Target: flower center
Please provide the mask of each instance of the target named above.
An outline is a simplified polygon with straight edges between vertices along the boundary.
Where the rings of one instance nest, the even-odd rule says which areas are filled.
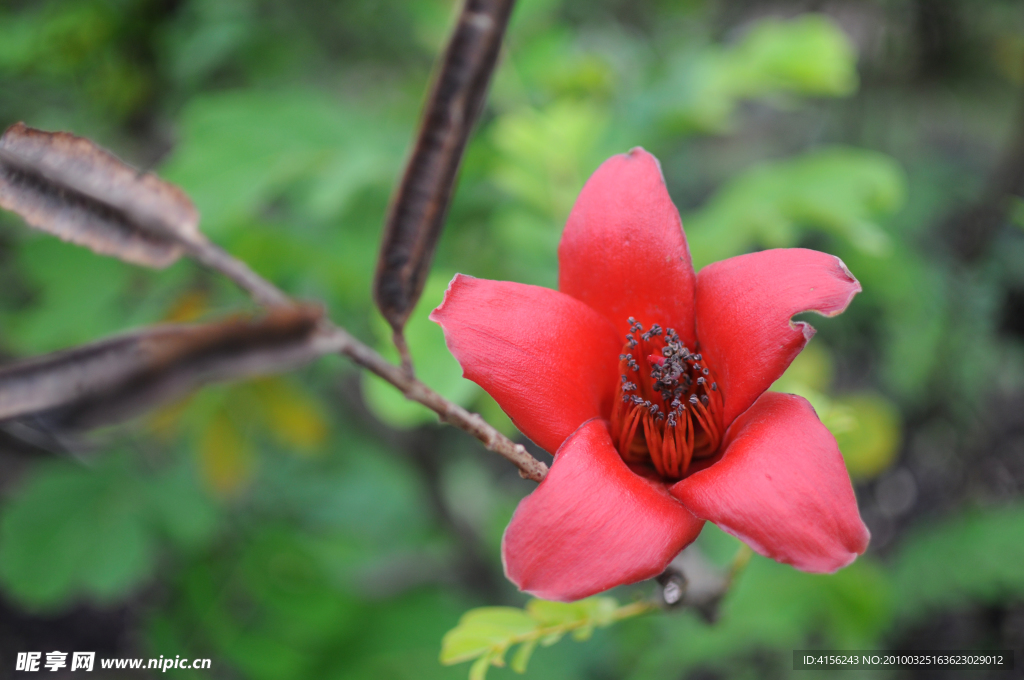
[[[612,418],[612,434],[620,454],[627,463],[652,465],[663,478],[683,479],[694,458],[705,458],[715,454],[721,441],[722,395],[700,353],[692,353],[683,345],[675,329],[664,330],[656,323],[647,332],[634,318],[629,317],[631,327],[620,358],[621,383],[618,390],[619,397]]]

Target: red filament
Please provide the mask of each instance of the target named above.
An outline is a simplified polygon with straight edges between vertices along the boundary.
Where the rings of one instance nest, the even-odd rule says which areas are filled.
[[[656,323],[647,332],[631,317],[629,321],[631,325],[620,359],[621,380],[615,409],[612,415],[612,433],[620,454],[627,463],[653,466],[662,478],[680,479],[685,476],[694,458],[705,458],[715,454],[721,442],[722,395],[700,353],[691,353],[673,329],[664,330]]]

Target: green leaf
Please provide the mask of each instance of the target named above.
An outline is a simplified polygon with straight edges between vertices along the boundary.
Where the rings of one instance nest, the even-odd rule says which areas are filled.
[[[92,470],[64,464],[43,467],[30,479],[7,507],[0,525],[0,579],[7,590],[25,605],[36,608],[52,608],[74,597],[83,596],[102,602],[110,602],[140,584],[152,571],[154,564],[154,542],[148,527],[146,500],[123,457],[111,456]]]
[[[860,392],[839,397],[833,403],[833,409],[844,411],[849,424],[841,429],[831,427],[851,477],[858,481],[872,478],[889,468],[898,452],[902,436],[899,410],[896,405],[881,395],[873,392]]]
[[[565,630],[559,630],[541,638],[540,644],[546,647],[549,647],[559,642],[565,635]]]
[[[1016,197],[1011,197],[1011,221],[1024,230],[1024,199]]]
[[[208,495],[203,492],[190,466],[180,465],[150,480],[145,487],[149,510],[155,523],[175,544],[185,549],[196,549],[206,544],[216,532],[219,516],[216,507]]]
[[[513,657],[510,664],[511,669],[520,674],[525,673],[529,660],[535,650],[538,643],[538,639],[533,639],[525,642],[520,645]]]
[[[476,658],[470,673],[471,678],[483,676],[489,666],[504,666],[504,655],[512,645],[521,644],[511,662],[512,670],[523,673],[537,645],[551,646],[571,632],[574,639],[580,641],[589,639],[596,627],[605,627],[620,619],[638,615],[649,610],[646,606],[629,605],[620,608],[616,599],[607,597],[593,597],[573,603],[553,602],[535,599],[529,601],[525,610],[508,607],[490,607],[471,610],[462,616],[458,625],[444,636],[440,659],[443,664],[452,664]]]
[[[570,100],[558,100],[543,109],[522,108],[501,116],[493,126],[490,138],[500,152],[499,161],[493,172],[495,183],[551,222],[552,233],[558,235],[562,221],[570,210],[585,179],[600,160],[600,143],[608,128],[609,122],[607,112],[590,102]]]
[[[748,96],[778,91],[813,95],[846,96],[854,92],[858,84],[855,50],[850,40],[839,26],[827,16],[808,13],[787,21],[770,19],[759,22],[729,54],[731,74],[736,91]]]
[[[831,233],[846,240],[857,249],[872,255],[888,253],[889,237],[877,222],[879,218],[892,213],[903,204],[905,181],[901,168],[890,158],[880,153],[859,149],[838,147],[817,150],[792,159],[761,164],[731,179],[702,209],[685,220],[695,267],[739,254],[752,247],[790,247],[797,244],[803,230],[811,229]]]
[[[472,664],[469,674],[469,680],[484,680],[492,661],[492,657],[485,654]]]
[[[569,603],[556,602],[536,599],[530,600],[527,605],[527,610],[532,617],[546,627],[575,625],[582,621],[592,621],[595,625],[604,626],[611,623],[619,606],[617,601],[610,597],[593,597]]]
[[[950,343],[958,327],[952,320],[952,290],[943,270],[936,263],[925,260],[916,250],[898,241],[888,255],[879,258],[852,248],[843,253],[843,259],[865,289],[853,307],[863,309],[880,308],[882,313],[883,359],[880,374],[887,387],[904,399],[927,399],[935,396],[928,393],[931,376],[942,374],[944,382],[958,385],[958,390],[966,389],[962,383],[971,380],[949,381],[949,370],[957,371],[957,361],[949,366],[940,364],[951,349]],[[965,346],[976,352],[977,337],[972,335]],[[975,364],[962,364],[970,370],[978,370]]]
[[[931,526],[921,528],[909,537],[895,558],[893,569],[895,587],[899,593],[898,614],[905,617],[918,617],[936,609],[953,607],[969,601],[1000,602],[1012,597],[1024,597],[1024,520],[1024,505],[1017,504],[1005,507],[974,511]]]
[[[123,329],[126,319],[125,289],[136,268],[112,258],[107,258],[49,236],[42,236],[25,240],[17,250],[18,264],[37,295],[31,308],[19,312],[4,323],[5,342],[11,343],[18,352],[31,353],[51,351],[86,342]]]
[[[488,607],[471,610],[462,617],[457,627],[447,633],[443,639],[440,660],[443,664],[454,664],[484,655],[489,657],[495,654],[502,654],[513,642],[513,638],[534,633],[539,623],[521,609],[509,607]]]
[[[772,389],[781,392],[786,392],[800,394],[799,389],[806,388],[821,392],[827,391],[831,385],[834,372],[834,360],[827,346],[818,341],[808,344],[804,349],[793,361],[782,376],[773,383]]]
[[[300,179],[309,181],[305,204],[316,215],[336,214],[355,192],[371,183],[391,181],[395,137],[387,134],[387,118],[354,112],[317,93],[298,89],[278,92],[239,91],[193,98],[183,113],[181,141],[162,174],[188,191],[203,215],[203,231],[216,238],[254,215]]]
[[[736,44],[730,47],[712,46],[697,54],[681,53],[664,84],[659,97],[659,108],[669,112],[668,119],[679,129],[722,133],[732,127],[735,108],[742,99],[777,99],[781,96],[847,96],[857,89],[856,54],[851,41],[833,21],[823,15],[805,14],[791,20],[770,19],[759,22]]]
[[[530,632],[536,627],[537,622],[522,610],[514,607],[499,607],[495,606],[474,609],[465,613],[460,620],[460,625],[475,627],[484,626],[499,628],[503,629],[514,635]]]

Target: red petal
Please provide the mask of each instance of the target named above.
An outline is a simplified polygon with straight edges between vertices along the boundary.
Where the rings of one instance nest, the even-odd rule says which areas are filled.
[[[696,308],[699,348],[723,393],[725,427],[751,405],[785,370],[814,334],[814,329],[805,322],[791,323],[791,316],[806,311],[816,311],[826,316],[833,316],[842,312],[861,287],[840,259],[831,255],[807,249],[776,249],[735,257],[709,265],[701,270],[697,279]]]
[[[536,489],[520,503],[504,535],[502,548],[506,574],[520,589],[547,600],[572,601],[621,585],[657,576],[680,551],[697,537],[703,524],[668,493],[663,483],[643,478],[629,470],[615,449],[605,422],[593,419],[579,428],[561,447],[547,476]]]
[[[870,536],[860,517],[852,486],[837,444],[805,399],[792,395],[767,392],[735,422],[726,436],[724,457],[714,465],[675,484],[670,490],[697,516],[708,520],[747,543],[758,553],[809,572],[832,572],[845,566],[866,550]]]
[[[464,376],[480,385],[494,398],[525,435],[549,452],[555,452],[565,439],[587,419],[609,415],[618,380],[618,357],[623,342],[606,319],[579,301],[557,291],[518,283],[484,280],[459,274],[452,280],[443,302],[429,317],[443,327],[448,348],[463,367]]]
[[[579,299],[609,318],[622,336],[629,331],[628,316],[634,316],[647,328],[656,323],[676,329],[685,342],[693,346],[693,308],[695,277],[680,217],[668,194],[658,161],[640,147],[627,154],[614,156],[600,166],[584,186],[570,214],[559,248],[559,290]]]

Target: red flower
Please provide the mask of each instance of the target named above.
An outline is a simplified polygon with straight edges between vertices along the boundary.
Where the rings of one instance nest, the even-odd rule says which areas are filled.
[[[806,249],[770,250],[726,259],[694,273],[680,218],[667,192],[657,159],[640,149],[607,160],[586,183],[570,215],[559,248],[559,290],[457,275],[431,318],[443,327],[448,346],[468,377],[492,395],[525,435],[556,457],[550,471],[534,492],[521,501],[503,538],[503,558],[507,576],[523,590],[542,598],[567,601],[658,575],[699,533],[706,519],[741,539],[759,553],[810,572],[832,572],[847,565],[865,550],[870,536],[860,517],[849,477],[834,439],[804,398],[766,391],[814,335],[814,328],[790,317],[811,309],[829,317],[842,312],[861,286],[837,257]]]

